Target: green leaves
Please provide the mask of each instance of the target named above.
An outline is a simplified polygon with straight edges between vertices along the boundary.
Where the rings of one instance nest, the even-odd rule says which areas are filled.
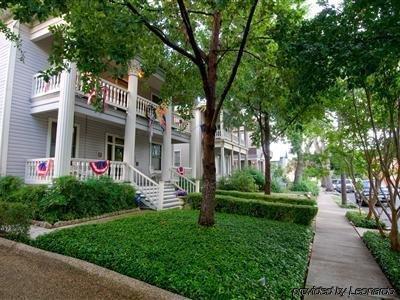
[[[225,214],[217,214],[218,223],[214,227],[206,228],[195,225],[199,212],[180,210],[162,212],[150,212],[123,219],[101,224],[78,227],[60,231],[38,238],[35,242],[36,247],[76,257],[106,267],[123,274],[194,299],[290,299],[292,288],[303,287],[312,232],[309,227],[248,217]],[[257,282],[262,277],[266,277],[266,285],[262,286]]]

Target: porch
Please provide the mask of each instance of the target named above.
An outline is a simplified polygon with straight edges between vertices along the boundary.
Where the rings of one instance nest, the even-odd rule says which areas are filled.
[[[183,202],[177,197],[176,190],[184,191],[187,193],[198,192],[200,189],[199,181],[193,181],[184,176],[192,171],[186,167],[183,173],[173,168],[166,170],[169,174],[169,181],[155,181],[137,169],[125,162],[119,161],[107,161],[108,166],[104,173],[100,175],[95,172],[91,163],[98,161],[93,159],[72,158],[69,163],[69,171],[67,175],[73,176],[80,180],[86,180],[92,178],[98,178],[102,176],[108,176],[116,182],[124,183],[128,183],[134,186],[141,195],[142,202],[150,209],[158,210],[181,207]],[[43,184],[50,185],[55,177],[54,168],[54,158],[27,159],[26,163],[25,174],[25,183],[30,184]]]

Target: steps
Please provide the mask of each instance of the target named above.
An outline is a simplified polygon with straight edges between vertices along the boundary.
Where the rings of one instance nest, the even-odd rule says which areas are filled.
[[[182,200],[176,196],[176,190],[174,185],[170,182],[164,182],[164,191],[163,204],[161,209],[163,210],[165,209],[182,208],[183,204],[183,200]],[[158,188],[152,187],[138,187],[142,198],[142,202],[151,209],[155,209],[159,206],[157,204],[153,204],[158,202]]]

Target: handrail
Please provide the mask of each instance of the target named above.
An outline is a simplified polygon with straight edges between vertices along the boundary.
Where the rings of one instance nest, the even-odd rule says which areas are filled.
[[[160,195],[159,184],[147,176],[137,169],[130,165],[131,164],[126,163],[128,170],[128,178],[131,183],[136,186],[145,197],[144,202],[150,207],[157,210],[160,206],[158,205],[160,201]]]
[[[172,181],[176,187],[187,192],[188,193],[192,193],[196,191],[196,183],[191,180],[183,175],[177,172],[177,170],[173,169],[171,169],[171,177]]]

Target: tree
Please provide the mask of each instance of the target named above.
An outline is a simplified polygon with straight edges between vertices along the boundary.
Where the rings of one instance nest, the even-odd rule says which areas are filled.
[[[216,182],[214,152],[215,133],[218,116],[235,80],[244,55],[253,55],[247,48],[262,49],[268,40],[258,28],[267,28],[278,15],[290,9],[295,10],[297,1],[286,0],[275,2],[257,0],[247,1],[152,1],[118,0],[101,1],[69,0],[19,1],[1,1],[0,9],[8,8],[16,19],[26,22],[36,19],[44,20],[50,16],[59,16],[64,18],[66,24],[53,27],[54,41],[50,62],[52,67],[50,72],[57,72],[68,67],[65,62],[75,62],[82,75],[90,77],[89,86],[103,72],[112,70],[114,74],[126,73],[132,59],[139,56],[145,74],[149,74],[159,66],[166,70],[167,80],[162,92],[166,98],[190,102],[196,97],[205,98],[207,102],[204,114],[203,135],[203,199],[200,210],[199,225],[210,226],[214,224],[214,213]]]

